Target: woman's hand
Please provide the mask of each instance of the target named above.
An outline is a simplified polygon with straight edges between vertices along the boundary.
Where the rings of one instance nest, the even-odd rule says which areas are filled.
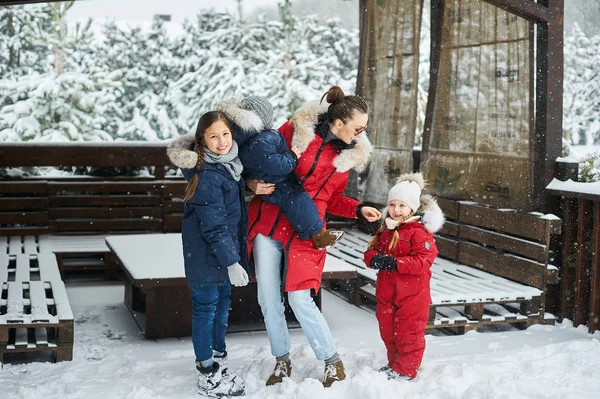
[[[247,186],[257,195],[265,195],[272,194],[275,189],[275,185],[264,181],[251,178],[247,178],[246,181]]]
[[[374,222],[380,219],[382,215],[380,211],[373,207],[365,206],[360,209],[361,213],[365,219],[369,222]]]

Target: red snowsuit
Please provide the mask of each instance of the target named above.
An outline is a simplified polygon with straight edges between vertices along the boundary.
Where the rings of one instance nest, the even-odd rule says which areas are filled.
[[[411,378],[415,378],[423,357],[425,346],[424,332],[429,316],[429,310],[431,301],[430,290],[431,265],[439,253],[431,232],[427,231],[421,221],[399,223],[395,230],[385,228],[377,234],[378,238],[374,248],[366,251],[364,255],[364,262],[370,267],[372,257],[379,253],[395,257],[397,270],[382,270],[378,272],[376,288],[377,305],[376,314],[379,324],[381,337],[387,349],[388,364],[394,371]],[[388,247],[396,229],[400,238],[395,248],[390,251]]]

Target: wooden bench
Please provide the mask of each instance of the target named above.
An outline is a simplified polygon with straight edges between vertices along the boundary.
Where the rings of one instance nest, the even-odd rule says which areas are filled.
[[[0,362],[8,361],[14,354],[28,352],[45,353],[51,351],[55,361],[63,361],[72,360],[73,344],[73,316],[67,296],[64,284],[61,279],[55,256],[51,252],[37,253],[21,253],[11,254],[0,251]]]
[[[185,278],[181,234],[141,234],[137,235],[107,236],[106,243],[122,266],[126,276],[124,301],[146,338],[158,338],[190,336],[192,308],[190,297],[191,293]],[[233,332],[264,330],[262,314],[257,299],[256,283],[252,282],[245,287],[234,287],[231,298],[232,306],[230,313],[228,331]],[[355,279],[357,269],[345,263],[334,260],[326,263],[323,279]],[[286,308],[286,315],[291,325],[297,324],[290,309]],[[315,300],[320,307],[320,296],[316,296]]]
[[[548,285],[556,282],[557,268],[552,265],[553,254],[551,247],[554,236],[560,234],[561,221],[555,217],[489,208],[470,202],[463,202],[440,199],[439,203],[448,219],[443,229],[435,238],[441,254],[432,266],[431,293],[432,300],[428,330],[446,327],[453,327],[462,332],[477,328],[482,325],[508,323],[523,327],[552,320],[551,316],[545,315],[544,296]],[[360,306],[365,301],[376,303],[375,292],[376,271],[366,268],[363,261],[363,254],[371,237],[357,230],[347,231],[345,239],[329,251],[330,255],[355,266],[359,273],[351,292],[350,301]]]

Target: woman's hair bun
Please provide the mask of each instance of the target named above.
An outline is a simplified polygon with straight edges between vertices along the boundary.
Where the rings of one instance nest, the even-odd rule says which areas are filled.
[[[324,98],[326,97],[326,102],[330,104],[331,104],[344,98],[346,96],[345,95],[342,89],[338,86],[332,86],[327,92],[322,95],[320,102],[322,103]]]

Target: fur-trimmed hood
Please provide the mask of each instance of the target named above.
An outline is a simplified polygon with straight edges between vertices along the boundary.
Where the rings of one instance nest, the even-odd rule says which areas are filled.
[[[319,121],[319,115],[327,112],[329,104],[324,102],[320,104],[318,101],[313,101],[306,104],[297,111],[290,119],[294,129],[294,134],[292,140],[292,146],[297,148],[301,153],[305,151],[314,138],[315,134],[315,127]],[[358,138],[354,147],[349,149],[342,150],[340,154],[334,159],[334,165],[338,172],[345,172],[352,169],[362,172],[368,164],[373,150],[373,147],[366,135],[362,134]]]
[[[298,148],[302,154],[315,137],[315,127],[318,123],[320,114],[326,113],[329,104],[315,101],[306,104],[293,115],[290,120],[294,128],[294,132],[291,145]],[[362,172],[368,164],[374,147],[363,132],[357,140],[353,148],[343,150],[334,160],[334,165],[338,172],[345,172],[352,169]],[[197,161],[197,155],[193,150],[195,139],[194,134],[188,134],[180,137],[171,142],[167,149],[168,157],[174,165],[180,168],[194,168]],[[259,117],[254,113],[241,108],[238,103],[231,101],[224,101],[216,108],[226,115],[228,119],[235,123],[244,131],[252,135],[256,131],[262,129],[262,123]],[[240,145],[240,140],[236,139]]]
[[[198,159],[198,154],[193,150],[195,143],[195,134],[191,133],[182,136],[172,141],[167,148],[167,154],[172,164],[182,169],[190,169],[196,167]]]
[[[418,210],[414,215],[418,217],[418,221],[423,224],[424,228],[428,231],[433,234],[437,232],[442,228],[445,221],[445,218],[441,209],[434,198],[429,195],[422,195],[420,198],[420,206]],[[388,214],[388,209],[386,206],[383,211],[382,220],[383,222]]]
[[[239,103],[234,101],[223,101],[217,105],[217,110],[223,113],[229,121],[235,124],[240,129],[234,129],[234,137],[240,147],[246,141],[258,133],[263,129],[263,123],[258,115],[254,112],[243,109]],[[167,154],[171,162],[176,166],[183,169],[195,168],[198,156],[193,150],[195,142],[195,134],[191,133],[182,136],[172,141],[167,148]]]

